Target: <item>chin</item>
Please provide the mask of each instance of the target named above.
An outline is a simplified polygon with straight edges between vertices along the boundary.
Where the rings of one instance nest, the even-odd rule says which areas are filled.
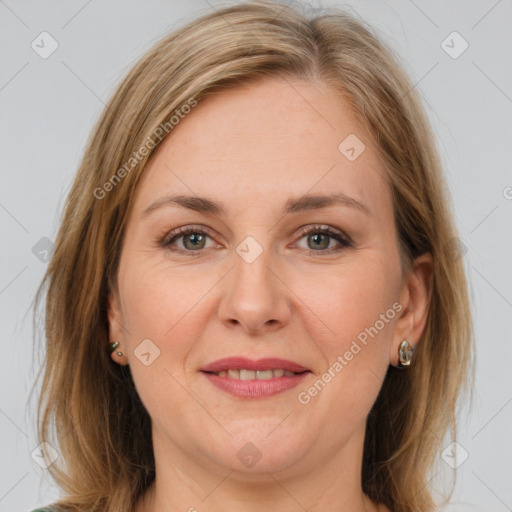
[[[266,421],[264,423],[265,428],[261,428],[261,424],[256,427],[253,422],[240,432],[229,439],[225,438],[226,442],[224,446],[217,444],[211,456],[227,469],[239,474],[241,478],[246,478],[251,481],[257,480],[263,477],[268,481],[268,473],[288,470],[300,463],[308,450],[308,444],[304,437],[285,429],[281,426],[276,428],[279,423]],[[266,428],[271,424],[271,428]]]

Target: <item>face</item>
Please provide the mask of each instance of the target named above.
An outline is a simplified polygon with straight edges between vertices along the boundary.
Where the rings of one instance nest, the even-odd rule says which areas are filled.
[[[249,478],[269,471],[302,472],[360,456],[366,418],[377,396],[389,364],[397,364],[397,350],[407,324],[403,312],[404,283],[393,216],[392,191],[367,134],[350,113],[342,97],[324,85],[277,79],[265,79],[208,97],[175,127],[146,167],[129,216],[118,271],[118,287],[109,300],[110,339],[120,341],[124,357],[112,356],[117,363],[129,364],[137,390],[152,419],[156,464],[160,453],[194,462],[201,468],[233,470]],[[183,196],[181,201],[161,200],[171,196]],[[319,199],[335,195],[339,200],[330,202]],[[246,358],[216,364],[224,358]]]

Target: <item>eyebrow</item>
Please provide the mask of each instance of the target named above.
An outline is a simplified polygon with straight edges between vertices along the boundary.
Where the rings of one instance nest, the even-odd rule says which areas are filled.
[[[335,193],[327,195],[305,195],[298,198],[292,198],[287,201],[283,209],[283,214],[288,214],[316,210],[336,205],[346,207],[357,209],[368,215],[372,215],[370,209],[363,203],[343,193]],[[165,196],[158,199],[150,205],[142,212],[141,216],[145,216],[151,212],[163,206],[178,206],[196,211],[202,213],[211,214],[219,216],[227,216],[227,212],[222,202],[209,198],[196,196],[178,195],[172,196]]]

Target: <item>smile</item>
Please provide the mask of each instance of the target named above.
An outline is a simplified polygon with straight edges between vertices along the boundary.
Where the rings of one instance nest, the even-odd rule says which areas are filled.
[[[233,369],[225,370],[214,373],[220,377],[227,377],[227,378],[245,381],[254,380],[269,380],[284,377],[292,377],[297,373],[280,368],[275,369],[263,370]]]

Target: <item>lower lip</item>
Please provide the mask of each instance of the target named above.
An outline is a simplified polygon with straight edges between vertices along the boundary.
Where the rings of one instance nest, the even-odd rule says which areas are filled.
[[[290,376],[286,376],[265,380],[250,380],[246,381],[225,377],[221,377],[213,373],[202,372],[209,380],[213,385],[220,389],[237,397],[244,398],[260,398],[272,396],[293,388],[297,386],[310,372],[308,371]]]

